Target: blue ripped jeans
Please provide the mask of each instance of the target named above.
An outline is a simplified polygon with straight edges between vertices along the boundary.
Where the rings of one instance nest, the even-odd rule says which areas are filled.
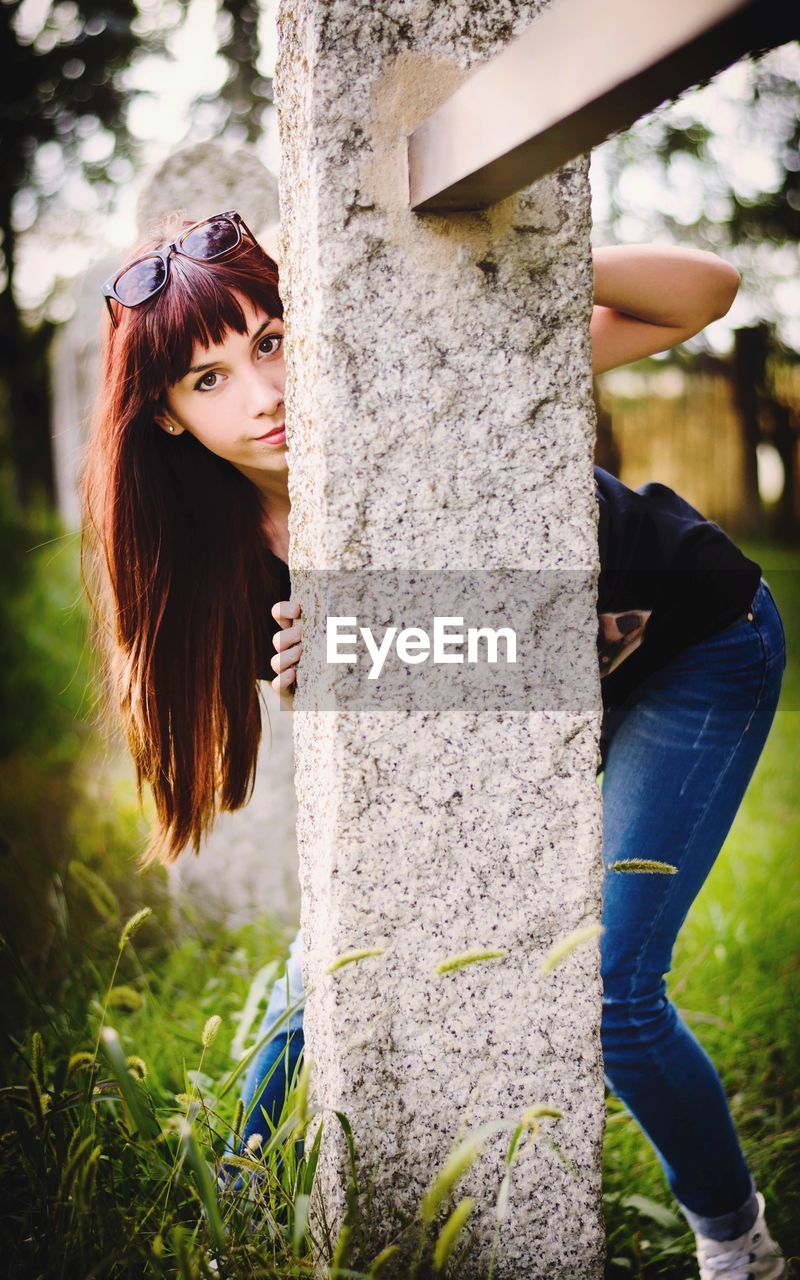
[[[603,933],[600,944],[603,997],[601,1036],[607,1084],[626,1105],[654,1146],[669,1185],[694,1230],[719,1240],[731,1239],[749,1229],[758,1214],[754,1184],[736,1134],[721,1082],[712,1062],[665,993],[675,939],[728,834],[766,740],[776,710],[786,659],[784,629],[771,594],[763,578],[749,612],[719,633],[688,648],[604,716],[601,731],[604,863],[643,856],[677,865],[677,875],[606,873],[603,890]],[[280,1033],[266,1045],[252,1065],[244,1086],[249,1103],[275,1059],[285,1050],[287,1035]],[[277,1068],[259,1100],[269,1115],[279,1109],[287,1086],[284,1072]],[[286,978],[275,988],[259,1035],[265,1034],[288,1005]],[[292,946],[287,973],[290,995],[302,993],[300,933]],[[290,1022],[288,1065],[291,1072],[303,1045],[301,1011]],[[247,1135],[262,1125],[258,1106],[249,1120]]]

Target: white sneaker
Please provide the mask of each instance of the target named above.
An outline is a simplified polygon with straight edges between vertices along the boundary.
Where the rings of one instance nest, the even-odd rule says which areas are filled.
[[[765,1223],[765,1201],[761,1192],[757,1192],[759,1212],[756,1221],[749,1231],[730,1241],[714,1241],[696,1233],[697,1250],[696,1255],[700,1268],[700,1280],[774,1280],[787,1274],[786,1263],[778,1245],[771,1239]]]

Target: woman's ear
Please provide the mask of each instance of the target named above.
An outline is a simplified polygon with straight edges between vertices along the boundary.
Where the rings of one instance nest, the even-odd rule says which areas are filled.
[[[155,412],[154,419],[156,425],[162,429],[166,433],[177,436],[183,433],[185,429],[172,417],[166,409],[160,409]]]

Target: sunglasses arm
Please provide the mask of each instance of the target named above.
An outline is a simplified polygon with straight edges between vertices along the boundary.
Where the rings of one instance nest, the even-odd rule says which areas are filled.
[[[111,297],[107,294],[104,294],[105,301],[107,306],[111,322],[112,328],[116,328],[118,326],[118,322],[115,316],[111,301]]]

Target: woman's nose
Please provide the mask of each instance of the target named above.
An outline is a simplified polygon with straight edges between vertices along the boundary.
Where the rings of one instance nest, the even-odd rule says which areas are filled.
[[[245,392],[247,410],[251,417],[276,416],[283,404],[284,390],[283,379],[271,370],[254,370],[249,376]]]

